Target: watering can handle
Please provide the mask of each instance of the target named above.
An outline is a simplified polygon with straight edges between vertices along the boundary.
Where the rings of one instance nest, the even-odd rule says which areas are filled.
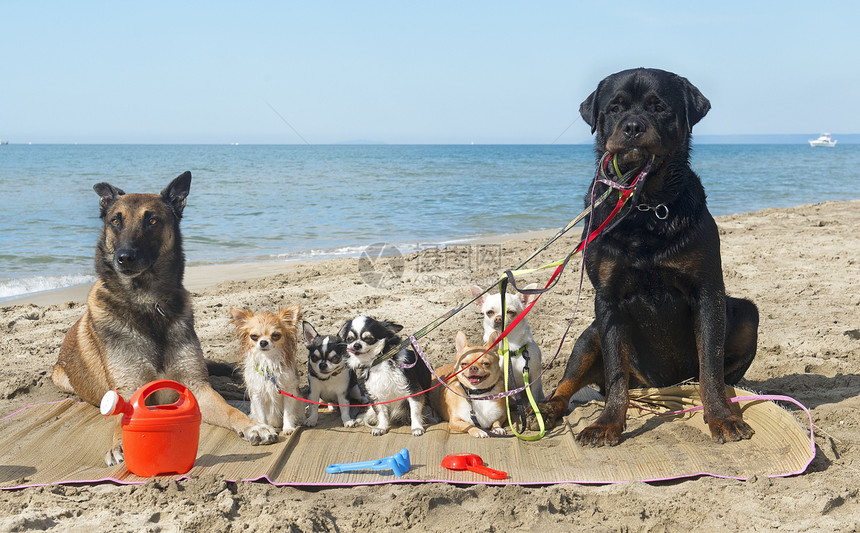
[[[170,380],[155,380],[143,386],[135,395],[136,399],[133,403],[134,409],[145,408],[145,400],[152,394],[158,391],[167,389],[176,391],[180,396],[180,400],[175,403],[182,404],[188,403],[188,409],[194,409],[196,405],[196,399],[189,389],[180,383]]]

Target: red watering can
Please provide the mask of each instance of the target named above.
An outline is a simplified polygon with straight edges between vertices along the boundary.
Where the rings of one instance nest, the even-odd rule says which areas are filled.
[[[103,396],[100,408],[101,413],[106,416],[122,414],[123,451],[126,467],[132,473],[142,477],[149,477],[161,474],[182,474],[188,472],[194,464],[198,449],[201,414],[195,397],[184,385],[170,380],[156,380],[145,385],[135,392],[127,403],[114,389]],[[171,405],[145,406],[146,398],[160,390],[173,390],[179,393],[179,399]]]

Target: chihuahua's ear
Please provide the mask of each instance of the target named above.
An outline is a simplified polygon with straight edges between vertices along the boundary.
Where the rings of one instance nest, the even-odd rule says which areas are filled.
[[[314,327],[307,321],[303,321],[303,334],[306,346],[309,346],[312,342],[318,335]]]
[[[455,344],[456,348],[456,352],[458,356],[462,353],[467,344],[467,340],[464,331],[458,331],[456,338]]]
[[[473,285],[469,288],[473,298],[477,298],[474,303],[479,309],[482,308],[484,299],[483,296],[484,291],[477,285]]]
[[[388,321],[383,322],[384,327],[395,334],[400,332],[403,328],[403,326],[399,324]]]
[[[283,322],[294,326],[297,325],[300,319],[300,305],[296,304],[283,309],[279,309],[278,315],[279,319]]]
[[[498,338],[499,336],[499,332],[495,331],[493,331],[490,336],[486,345],[485,344],[485,348],[488,348],[493,345]]]
[[[341,329],[338,333],[338,335],[341,339],[345,341],[347,338],[348,333],[349,333],[352,322],[351,320],[348,320]]]
[[[232,318],[231,323],[235,324],[238,327],[242,327],[247,320],[254,316],[253,311],[247,309],[231,308],[230,311]]]
[[[535,298],[536,294],[529,294],[521,293],[518,295],[524,307],[526,306]],[[522,288],[525,290],[534,290],[539,288],[539,285],[536,283],[532,283]]]

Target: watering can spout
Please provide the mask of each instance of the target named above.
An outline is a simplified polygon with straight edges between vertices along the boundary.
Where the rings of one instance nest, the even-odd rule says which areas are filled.
[[[121,414],[130,416],[133,412],[133,407],[121,397],[116,390],[110,390],[103,397],[100,406],[100,411],[102,415],[109,416]]]

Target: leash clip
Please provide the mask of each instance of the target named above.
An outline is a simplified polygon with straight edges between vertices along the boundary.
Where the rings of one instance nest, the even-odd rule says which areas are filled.
[[[664,220],[668,217],[669,211],[668,207],[662,203],[656,206],[652,207],[646,204],[638,204],[636,207],[639,211],[644,212],[649,211],[653,211],[656,218],[660,220]]]

